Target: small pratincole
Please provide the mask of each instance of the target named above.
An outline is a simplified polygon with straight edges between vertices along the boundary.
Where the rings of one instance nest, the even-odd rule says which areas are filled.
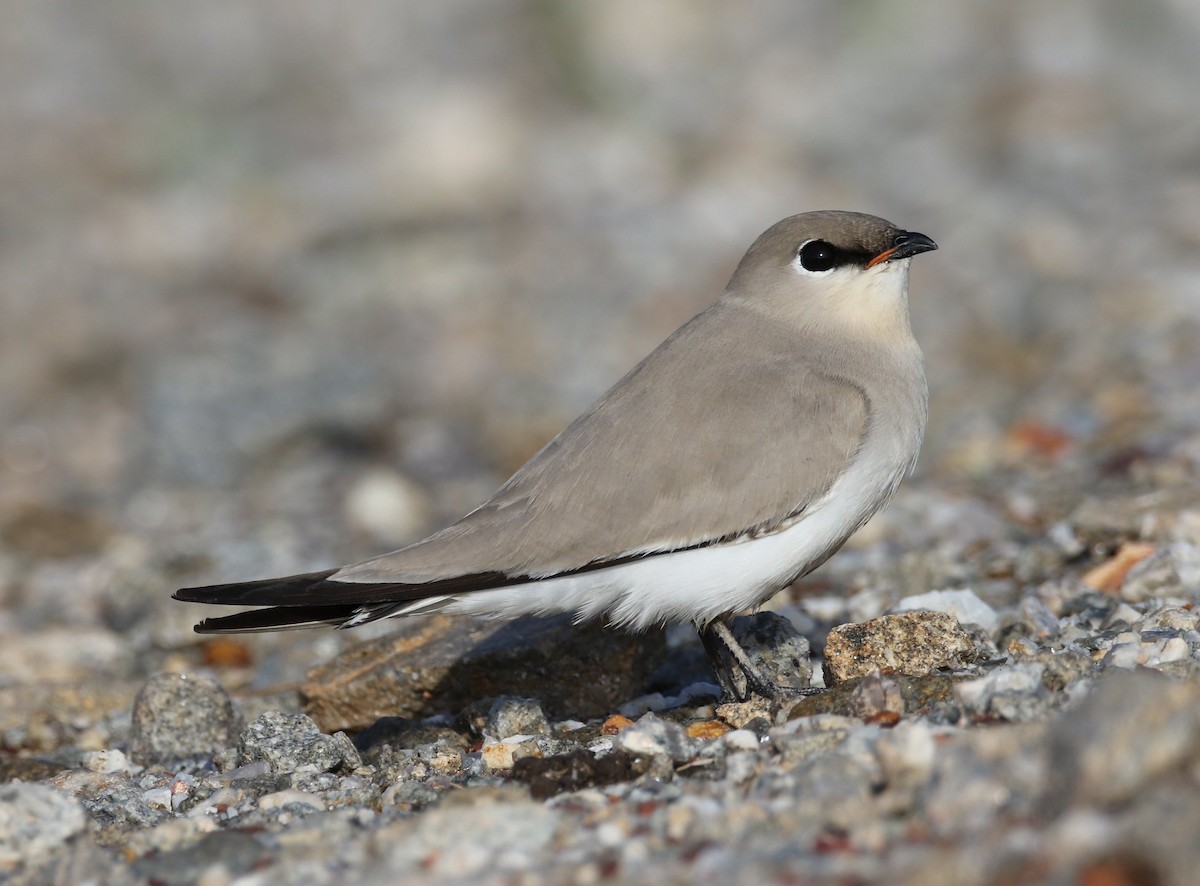
[[[346,628],[378,619],[439,611],[493,617],[570,612],[634,629],[671,621],[693,621],[716,665],[724,643],[744,673],[743,685],[765,695],[777,695],[733,639],[725,617],[755,607],[825,561],[889,499],[916,461],[926,424],[927,392],[921,353],[909,327],[907,288],[911,257],[937,248],[932,239],[868,214],[821,210],[793,216],[770,227],[750,246],[720,298],[666,340],[513,475],[491,498],[453,525],[402,549],[338,569],[264,580],[179,590],[176,600],[260,608],[201,622],[200,633],[258,631],[327,624]]]

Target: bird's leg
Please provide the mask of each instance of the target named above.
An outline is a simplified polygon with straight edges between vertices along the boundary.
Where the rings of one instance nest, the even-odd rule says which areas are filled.
[[[723,699],[744,700],[749,696],[745,672],[738,667],[730,649],[713,628],[715,621],[702,625],[697,625],[700,638],[721,690]]]
[[[734,637],[725,619],[719,617],[702,626],[699,630],[701,640],[715,672],[723,693],[739,700],[747,700],[752,692],[771,700],[779,699],[783,693],[781,688],[765,677],[753,663],[747,653]],[[736,662],[736,668],[730,666]]]

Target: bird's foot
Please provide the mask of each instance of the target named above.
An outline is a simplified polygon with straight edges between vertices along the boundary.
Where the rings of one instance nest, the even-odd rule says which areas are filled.
[[[756,666],[749,655],[733,635],[727,623],[718,617],[699,629],[702,643],[713,667],[724,697],[739,701],[746,701],[755,695],[776,703],[812,692],[781,686],[769,678]]]

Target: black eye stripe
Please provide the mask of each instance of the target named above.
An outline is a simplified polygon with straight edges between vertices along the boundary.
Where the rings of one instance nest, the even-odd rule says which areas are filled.
[[[801,266],[806,270],[817,273],[845,266],[865,267],[870,259],[870,254],[860,251],[846,250],[822,240],[815,239],[806,242],[800,246],[797,253]]]

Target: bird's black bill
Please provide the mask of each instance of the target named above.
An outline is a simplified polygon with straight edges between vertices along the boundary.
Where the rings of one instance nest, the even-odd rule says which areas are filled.
[[[873,257],[867,264],[868,268],[884,262],[908,258],[926,252],[938,249],[937,244],[929,236],[920,233],[903,231],[894,236],[892,247]]]
[[[893,259],[907,258],[921,253],[938,250],[937,244],[929,236],[916,232],[901,232],[895,239],[895,248],[891,257]]]

